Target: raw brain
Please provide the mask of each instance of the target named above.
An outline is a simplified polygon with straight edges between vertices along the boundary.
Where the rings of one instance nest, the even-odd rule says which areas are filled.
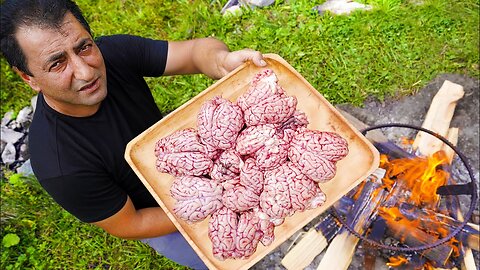
[[[213,253],[216,258],[220,260],[224,260],[228,258],[237,258],[244,259],[248,258],[256,251],[257,245],[260,241],[264,244],[270,244],[273,240],[273,225],[268,225],[261,219],[256,211],[247,211],[238,213],[233,211],[225,206],[213,214],[209,222],[209,227],[208,234],[213,244]]]
[[[213,253],[215,257],[222,260],[230,258],[247,258],[255,252],[258,241],[267,246],[274,241],[274,228],[282,223],[286,217],[296,212],[321,206],[327,198],[316,182],[326,182],[335,175],[335,163],[348,153],[347,142],[337,134],[306,129],[309,121],[304,113],[296,109],[297,99],[286,94],[272,70],[266,69],[255,75],[248,90],[233,103],[218,96],[204,103],[197,118],[197,130],[191,129],[180,131],[158,141],[155,150],[158,170],[177,176],[171,188],[172,197],[176,200],[174,212],[178,217],[189,222],[199,221],[211,215],[208,234],[213,244]]]
[[[177,216],[186,221],[191,222],[199,221],[204,219],[209,215],[222,207],[222,187],[216,182],[204,177],[184,176],[175,179],[171,187],[170,192],[172,196],[176,201],[173,211]]]
[[[249,88],[246,93],[238,98],[237,103],[244,112],[245,122],[248,126],[270,123],[273,124],[285,122],[295,111],[297,100],[294,96],[287,96],[282,88],[278,83],[278,79],[271,69],[267,69],[257,74],[256,74]]]
[[[217,149],[229,149],[235,146],[236,138],[244,123],[243,118],[243,113],[240,107],[227,100],[220,97],[216,97],[209,101],[205,102],[201,108],[197,119],[198,133],[202,141],[206,144]]]
[[[181,130],[161,139],[157,142],[155,147],[156,163],[156,167],[160,172],[169,173],[175,176],[190,175],[199,176],[207,174],[210,172],[213,166],[213,161],[208,156],[206,146],[201,144],[196,130],[190,127],[189,129]]]
[[[292,214],[296,211],[302,211],[308,209],[315,208],[325,203],[326,197],[317,184],[306,176],[296,167],[290,162],[286,162],[277,168],[265,172],[264,189],[260,197],[260,207],[262,211],[272,218],[277,219],[282,219]]]
[[[306,175],[315,181],[323,183],[333,178],[336,172],[336,162],[344,157],[348,154],[348,148],[347,141],[337,134],[330,132],[325,132],[314,130],[303,129],[301,132],[296,133],[291,142],[288,152],[289,159]]]

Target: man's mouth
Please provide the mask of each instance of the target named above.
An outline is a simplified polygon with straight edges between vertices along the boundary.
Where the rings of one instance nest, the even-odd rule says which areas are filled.
[[[91,83],[84,86],[80,88],[79,92],[92,92],[99,88],[100,83],[98,78]]]

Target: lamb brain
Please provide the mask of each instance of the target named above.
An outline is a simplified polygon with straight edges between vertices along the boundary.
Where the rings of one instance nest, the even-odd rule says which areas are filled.
[[[243,155],[247,155],[255,153],[259,149],[265,145],[265,143],[273,137],[276,131],[275,126],[270,124],[265,124],[267,125],[252,126],[245,129],[241,131],[237,139],[236,149],[239,154]]]
[[[306,128],[309,123],[306,114],[298,110],[290,117],[284,122],[278,125],[277,129],[277,133],[279,137],[289,142],[291,141],[297,130],[301,129]]]
[[[236,212],[241,212],[246,211],[255,207],[259,205],[259,195],[252,190],[241,185],[234,186],[236,187],[225,190],[223,194],[222,201],[225,206]]]
[[[280,166],[272,170],[264,172],[264,189],[260,197],[260,207],[262,211],[272,218],[284,218],[293,213],[291,201],[289,194],[289,190],[288,183],[291,178],[295,177],[294,173],[285,163]]]
[[[190,128],[172,133],[172,134],[157,141],[155,148],[156,162],[156,167],[158,171],[171,174],[175,176],[190,175],[198,176],[208,174],[213,167],[213,163],[206,153],[206,147],[200,141],[197,132],[193,129]]]
[[[213,161],[204,154],[200,152],[192,152],[170,153],[160,152],[157,157],[156,166],[158,171],[171,174],[175,176],[191,175],[198,176],[204,175],[208,174],[211,170],[213,166]]]
[[[242,160],[239,154],[233,149],[225,150],[214,163],[213,168],[210,174],[211,178],[219,182],[223,182],[230,179],[237,177],[240,173],[240,168]]]
[[[204,153],[206,150],[204,145],[200,142],[197,131],[192,128],[186,128],[188,129],[181,130],[174,133],[157,141],[155,148],[155,156],[162,152],[174,153],[183,152],[200,152]]]
[[[259,219],[253,211],[249,211],[241,213],[238,223],[236,237],[236,248],[234,256],[236,258],[240,258],[245,259],[250,257],[256,250],[258,242],[262,239],[263,233],[259,227]]]
[[[191,222],[196,222],[205,219],[206,217],[222,207],[222,186],[207,178],[188,176],[183,176],[175,179],[171,187],[170,192],[172,196],[176,201],[173,211],[177,216],[186,221]]]
[[[274,95],[263,100],[244,111],[245,123],[249,126],[257,125],[262,124],[269,124],[281,123],[293,115],[297,104],[297,100],[294,96],[278,95]]]
[[[291,142],[288,154],[289,159],[305,174],[315,181],[322,182],[326,182],[335,176],[336,170],[335,163],[344,157],[348,154],[348,146],[347,141],[337,134],[332,132],[324,132],[306,129],[296,133]]]
[[[213,253],[216,258],[220,260],[224,260],[233,256],[235,251],[236,241],[235,243],[236,236],[236,232],[238,221],[237,214],[233,211],[225,207],[224,207],[213,213],[209,221],[208,234],[212,242],[213,248]]]
[[[279,136],[275,136],[267,141],[265,143],[264,147],[260,148],[254,155],[256,160],[256,164],[262,169],[268,169],[273,168],[283,163],[287,160],[289,144],[284,140],[278,137]]]
[[[274,95],[284,94],[283,90],[278,84],[278,79],[274,73],[272,69],[266,69],[256,74],[251,82],[250,86],[246,93],[240,96],[237,100],[237,104],[245,111],[249,108]]]
[[[302,211],[308,209],[317,207],[321,205],[325,202],[325,196],[316,183],[311,180],[290,162],[286,162],[279,167],[275,169],[265,172],[265,180],[264,191],[260,196],[260,204],[261,210],[272,218],[284,218],[296,211]]]
[[[200,110],[197,120],[198,132],[199,136],[201,137],[203,142],[219,149],[227,149],[232,148],[235,144],[236,138],[244,123],[243,117],[243,113],[240,107],[227,100],[220,97],[215,97],[215,98],[204,103]]]
[[[213,245],[213,253],[215,257],[221,260],[224,260],[228,258],[238,258],[245,259],[251,256],[255,251],[258,243],[264,235],[259,226],[259,218],[253,211],[249,211],[238,214],[225,207],[213,214],[209,222],[208,233]]]
[[[259,194],[263,191],[263,187],[264,181],[263,173],[260,169],[255,163],[255,160],[252,158],[248,158],[243,164],[240,171],[240,184],[252,190],[258,194]]]

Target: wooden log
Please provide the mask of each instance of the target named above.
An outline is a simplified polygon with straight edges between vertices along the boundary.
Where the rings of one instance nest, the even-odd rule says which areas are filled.
[[[378,168],[372,176],[375,182],[371,181],[367,181],[351,212],[351,215],[347,215],[347,222],[357,233],[363,233],[370,225],[372,221],[376,218],[378,206],[383,200],[387,192],[386,190],[381,187],[381,183],[379,183],[385,173],[385,170]],[[343,228],[335,237],[330,244],[317,268],[318,269],[347,269],[350,264],[357,244],[360,239]]]
[[[453,127],[448,130],[448,132],[446,138],[452,145],[456,146],[458,142],[459,129],[457,128]],[[451,164],[455,155],[455,152],[452,148],[445,144],[443,144],[441,150],[443,150],[447,159],[449,164]]]
[[[463,256],[462,257],[461,266],[463,270],[476,270],[477,268],[472,252],[472,248],[478,251],[480,241],[478,235],[478,229],[476,233],[470,234],[465,236],[464,229],[456,237],[464,244],[460,246],[460,251]],[[446,200],[451,216],[459,220],[460,222],[464,220],[463,215],[461,211],[459,202],[457,196],[447,196]],[[452,145],[456,146],[458,142],[459,128],[449,128],[447,133],[445,137]],[[445,144],[442,144],[441,149],[444,152],[449,164],[451,164],[453,160],[455,153],[453,149],[449,146]]]
[[[303,237],[285,256],[280,263],[287,269],[292,270],[302,269],[310,265],[314,258],[324,250],[341,227],[341,224],[329,213],[324,219],[315,226],[310,229]]]
[[[422,245],[431,244],[439,239],[415,227],[410,226],[404,222],[399,222],[395,220],[390,219],[386,219],[387,223],[387,232],[393,237],[399,240],[406,245],[410,247],[417,247]],[[441,245],[436,247],[422,251],[421,255],[425,257],[430,260],[435,267],[441,267],[446,265],[453,251],[452,247],[445,245]]]
[[[378,247],[373,245],[368,242],[363,242],[365,254],[364,255],[364,270],[374,270],[375,268],[376,259],[380,254]],[[373,223],[370,234],[368,236],[369,239],[378,242],[384,237],[386,228],[386,222],[382,217],[378,217]]]
[[[461,85],[453,83],[447,80],[445,80],[442,86],[432,100],[432,102],[422,125],[425,128],[445,137],[449,129],[451,120],[453,116],[457,101],[463,97],[464,93],[463,87]],[[427,156],[441,150],[443,142],[435,137],[423,132],[419,132],[416,137],[413,144],[413,148],[417,150],[421,154]]]
[[[306,233],[302,238],[284,257],[281,262],[284,267],[290,270],[302,269],[308,266],[328,245],[339,231],[342,226],[338,221],[332,219],[332,215],[328,214],[324,219]],[[367,189],[372,187],[372,184],[365,184],[368,182],[376,182],[378,185],[385,172],[383,169],[378,169],[379,173],[377,171],[364,181],[355,189],[350,192],[339,200],[333,206],[340,215],[346,216],[350,213],[352,213],[355,202],[354,198],[361,197],[363,193],[371,193],[372,191],[367,192]],[[366,197],[364,196],[360,200]]]
[[[399,206],[399,211],[406,218],[411,221],[417,221],[420,229],[427,232],[439,232],[448,233],[458,228],[462,222],[428,209],[421,209],[406,203],[401,203]],[[471,223],[467,223],[460,231],[455,238],[466,246],[478,251],[479,249],[480,237],[480,233],[477,226]]]

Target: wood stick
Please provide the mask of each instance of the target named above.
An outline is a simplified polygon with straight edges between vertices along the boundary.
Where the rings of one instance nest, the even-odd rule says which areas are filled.
[[[324,250],[341,227],[341,223],[340,225],[331,214],[328,214],[318,225],[310,229],[303,237],[285,256],[282,260],[281,263],[286,269],[291,270],[303,269],[309,265],[314,259],[314,258]]]
[[[427,232],[451,232],[457,228],[463,222],[427,209],[421,209],[406,203],[401,203],[399,206],[399,210],[405,218],[411,221],[418,221],[418,228]],[[455,238],[465,245],[479,251],[480,233],[477,227],[471,223],[467,223],[460,231]]]
[[[458,142],[459,129],[454,127],[450,128],[449,129],[446,138],[452,145],[456,146]],[[445,144],[443,144],[441,150],[443,150],[447,159],[450,164],[452,163],[455,153],[455,152],[452,148]]]
[[[417,228],[410,226],[403,222],[398,222],[394,220],[387,220],[387,228],[388,233],[408,246],[415,247],[432,243],[439,239]],[[453,248],[444,244],[439,246],[422,251],[422,256],[426,257],[437,266],[445,266],[453,251]]]
[[[479,250],[479,244],[480,242],[479,237],[479,233],[473,235],[476,236],[476,239],[470,239],[467,244],[467,247],[463,248],[463,258],[461,264],[462,270],[478,270],[473,256],[472,249]],[[450,128],[446,137],[449,142],[456,146],[458,142],[459,128]],[[445,153],[448,159],[449,163],[452,163],[455,153],[453,149],[447,145],[443,144],[442,149]],[[464,221],[463,215],[459,206],[458,197],[454,197],[456,198],[451,198],[457,206],[455,216],[460,222]]]
[[[354,207],[351,212],[353,214],[347,217],[347,223],[354,228],[353,229],[359,233],[363,233],[375,218],[379,204],[384,198],[387,192],[385,189],[381,188],[381,183],[370,181],[366,182],[361,194],[355,203]],[[360,239],[346,230],[342,230],[339,234],[337,234],[330,244],[323,257],[317,269],[321,270],[326,269],[347,269],[350,264],[357,244]],[[381,180],[386,170],[378,169],[374,172],[380,174],[375,176],[375,180]]]
[[[464,93],[463,87],[461,85],[445,80],[442,86],[434,97],[433,99],[422,126],[423,127],[443,136],[446,136],[453,116],[457,101],[463,97]],[[427,156],[441,150],[443,142],[435,137],[423,132],[419,132],[416,137],[413,144],[413,148],[423,155]]]

